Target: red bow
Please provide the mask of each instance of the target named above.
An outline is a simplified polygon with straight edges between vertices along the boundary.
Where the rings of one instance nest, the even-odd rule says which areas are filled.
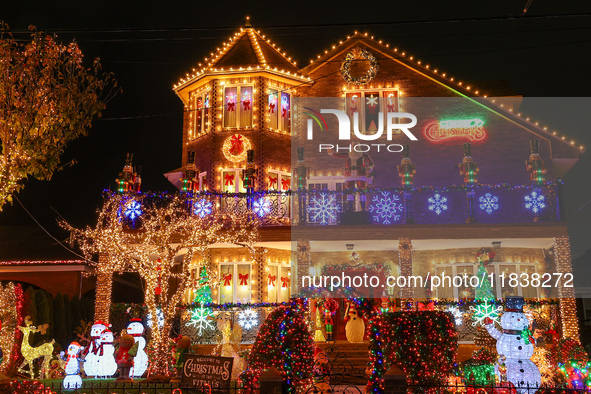
[[[229,150],[230,153],[234,155],[238,155],[242,153],[244,149],[242,135],[236,134],[231,137],[231,146]]]
[[[291,180],[288,178],[282,178],[281,183],[282,183],[282,187],[285,191],[286,190],[290,189],[291,184],[290,186]]]
[[[370,114],[374,114],[376,113],[375,111],[377,107],[377,105],[369,105],[370,113]]]
[[[434,303],[429,301],[430,302],[423,303],[419,302],[418,305],[418,310],[421,311],[434,311]]]
[[[268,278],[268,285],[271,286],[275,286],[276,276],[277,275],[270,275],[269,273]]]
[[[274,113],[275,104],[274,103],[270,103],[269,106],[269,113]]]
[[[239,274],[240,285],[243,286],[247,286],[247,281],[249,277],[249,274]]]
[[[355,107],[351,107],[350,110],[351,113],[356,113],[358,110],[357,106],[353,106]]]
[[[223,277],[224,281],[224,286],[231,286],[232,274],[227,274]]]
[[[234,181],[235,175],[233,174],[225,174],[224,178],[225,180],[225,185],[228,186],[228,185],[232,186],[234,185]]]
[[[287,117],[287,106],[283,106],[285,107],[282,107],[282,117],[285,118]]]
[[[246,100],[244,101],[243,102],[244,110],[250,110],[250,102],[251,104],[250,100]]]
[[[395,105],[393,104],[388,104],[387,107],[388,111],[386,112],[395,112]]]
[[[269,180],[269,187],[272,188],[276,187],[276,186],[278,182],[278,177],[271,177],[270,175]]]
[[[281,277],[282,284],[282,288],[288,288],[289,283],[290,281],[289,277]]]
[[[231,101],[227,103],[228,111],[228,112],[232,112],[235,111],[235,102],[233,101]]]

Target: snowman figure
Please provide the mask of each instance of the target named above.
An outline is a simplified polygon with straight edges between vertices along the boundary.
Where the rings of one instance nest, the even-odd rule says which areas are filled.
[[[346,325],[345,329],[346,333],[346,337],[349,342],[356,343],[362,342],[365,334],[365,324],[363,318],[359,314],[356,307],[354,302],[350,302],[348,305],[345,313],[346,317]]]
[[[82,386],[82,380],[79,374],[80,370],[79,357],[78,357],[81,350],[83,349],[80,344],[76,342],[72,342],[69,346],[66,354],[62,351],[60,354],[61,358],[66,362],[64,368],[66,375],[63,380],[63,388],[68,390],[77,389]]]
[[[85,360],[84,369],[87,376],[96,377],[100,375],[100,369],[99,365],[102,354],[104,354],[103,350],[101,346],[101,341],[100,337],[103,332],[107,327],[105,323],[101,321],[96,321],[91,328],[90,336],[92,341],[88,347],[85,351]]]
[[[489,334],[497,340],[496,346],[498,354],[506,358],[504,368],[506,371],[503,375],[499,369],[499,365],[495,365],[495,372],[500,379],[504,379],[506,373],[506,380],[512,383],[520,394],[528,393],[528,387],[531,394],[533,394],[541,384],[541,376],[538,368],[530,359],[533,354],[534,348],[534,341],[528,329],[529,321],[527,317],[523,312],[524,299],[521,297],[507,297],[505,312],[501,318],[502,333],[496,328],[493,321],[489,318],[485,318],[485,326]]]
[[[117,370],[117,366],[114,355],[115,349],[113,345],[114,337],[112,332],[108,328],[103,331],[100,337],[101,344],[100,345],[102,348],[102,356],[100,359],[99,364],[100,376],[105,378],[109,378],[113,376]]]
[[[138,351],[136,356],[134,359],[134,365],[130,371],[130,376],[133,378],[138,378],[142,377],[148,366],[148,357],[145,351],[146,342],[144,336],[143,338],[144,328],[141,319],[137,318],[133,318],[128,325],[126,330],[129,335],[133,336],[135,340],[138,344]]]

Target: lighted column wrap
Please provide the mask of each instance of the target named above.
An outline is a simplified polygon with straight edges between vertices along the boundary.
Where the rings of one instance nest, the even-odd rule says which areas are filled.
[[[398,249],[399,253],[399,261],[400,275],[407,278],[412,276],[413,272],[412,249],[412,241],[408,238],[399,238],[399,245]],[[401,305],[405,305],[406,303],[413,302],[414,294],[414,289],[409,286],[400,289]]]
[[[563,338],[570,338],[578,342],[580,341],[576,307],[575,292],[573,287],[564,287],[565,280],[563,276],[559,283],[558,292]],[[557,273],[572,273],[572,269],[569,236],[554,237],[554,251],[556,270]]]
[[[267,299],[265,281],[266,279],[264,274],[265,272],[266,264],[264,258],[266,251],[264,248],[255,248],[255,251],[251,273],[252,280],[251,283],[251,288],[252,294],[251,299],[253,303],[262,302]]]
[[[302,277],[310,275],[309,271],[310,265],[310,241],[307,239],[297,239],[297,257],[296,261],[297,271],[297,280],[296,289],[299,289],[302,285]]]
[[[113,282],[113,272],[103,268],[107,266],[109,257],[108,254],[100,254],[99,259],[99,265],[97,268],[96,293],[95,310],[95,321],[102,321],[107,323],[109,322],[109,318],[111,302],[111,297]]]

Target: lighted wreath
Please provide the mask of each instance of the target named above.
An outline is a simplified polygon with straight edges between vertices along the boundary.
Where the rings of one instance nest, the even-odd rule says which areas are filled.
[[[236,163],[245,161],[247,158],[247,151],[251,149],[251,143],[247,138],[240,134],[235,134],[225,139],[222,149],[224,156],[230,161]]]
[[[341,73],[344,80],[350,83],[357,84],[364,84],[370,82],[376,75],[379,69],[379,66],[376,58],[370,51],[357,47],[347,54],[341,65]],[[350,70],[352,62],[356,60],[364,60],[362,59],[369,61],[370,65],[369,69],[364,75],[357,77],[353,77]]]

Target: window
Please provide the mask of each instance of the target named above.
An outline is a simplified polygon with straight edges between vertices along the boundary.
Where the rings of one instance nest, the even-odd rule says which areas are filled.
[[[224,88],[224,108],[223,113],[224,121],[223,123],[225,128],[252,127],[253,116],[252,118],[253,86],[228,86]]]
[[[243,187],[242,176],[242,168],[237,168],[235,169],[225,169],[221,171],[222,190],[223,192],[234,193],[245,193],[246,189]]]
[[[190,101],[190,127],[191,137],[194,138],[200,134],[206,132],[209,126],[210,108],[210,92],[205,92],[203,93],[192,93]]]
[[[248,303],[251,299],[251,267],[250,263],[220,263],[220,270],[219,303],[227,303],[231,302],[238,303]]]
[[[268,302],[286,302],[289,300],[291,292],[291,272],[290,267],[279,264],[270,263],[268,266],[267,278]]]
[[[368,134],[374,134],[379,128],[381,123],[385,131],[388,113],[395,113],[399,111],[399,95],[397,90],[387,89],[377,89],[375,90],[367,90],[350,92],[346,93],[347,112],[354,127],[358,127],[361,133]],[[358,124],[353,123],[356,115],[358,118]],[[400,133],[400,130],[395,130],[394,133]],[[378,115],[382,113],[382,120]]]
[[[268,95],[267,116],[268,114],[269,127],[276,130],[288,132],[290,131],[290,94],[286,92],[270,89]]]
[[[208,190],[207,189],[207,172],[201,172],[199,175],[198,185],[199,189],[197,190],[202,191]]]
[[[279,171],[271,170],[268,171],[267,186],[267,190],[282,191],[287,191],[291,189],[291,173]]]

